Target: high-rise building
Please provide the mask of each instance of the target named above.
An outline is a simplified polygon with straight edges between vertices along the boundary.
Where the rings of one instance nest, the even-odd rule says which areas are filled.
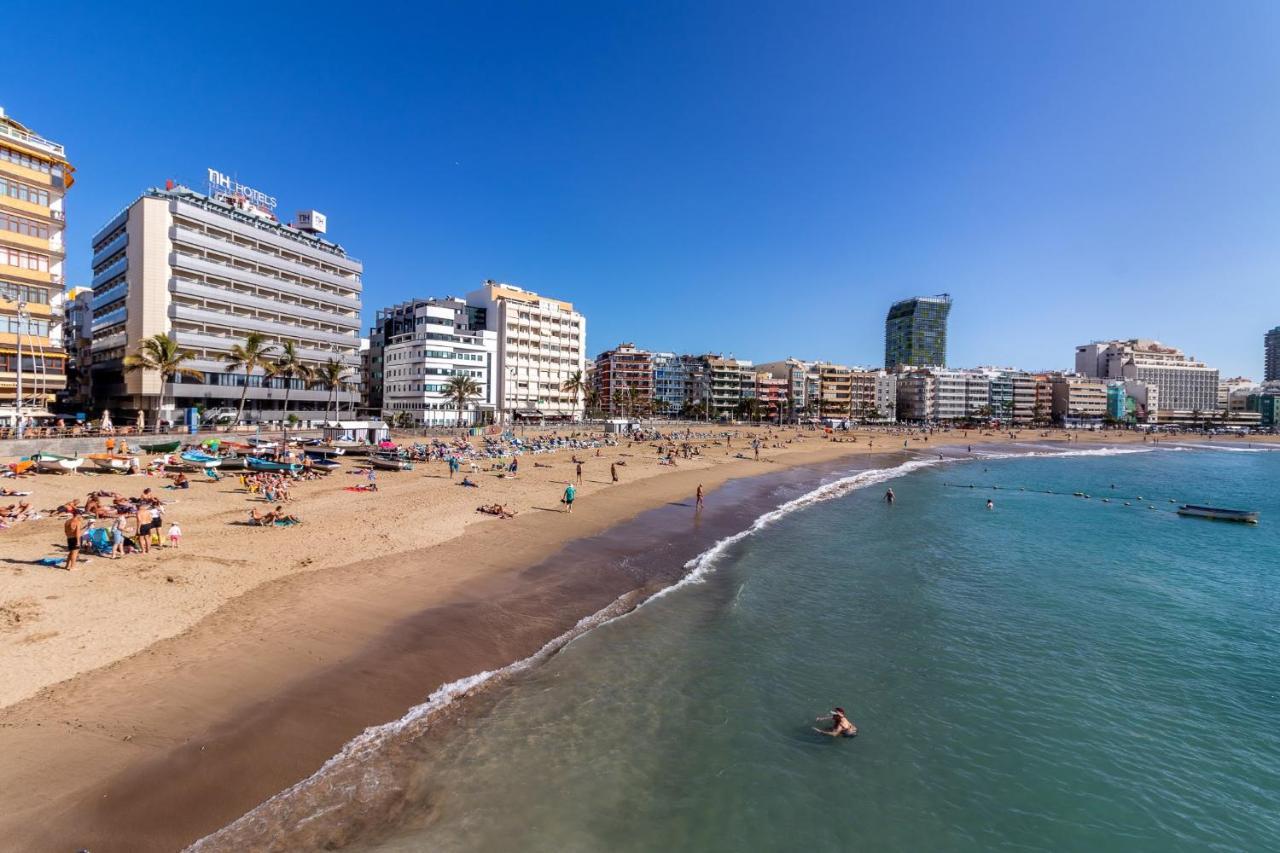
[[[501,417],[530,420],[550,419],[573,420],[581,417],[584,404],[583,395],[563,389],[565,382],[575,375],[586,376],[586,320],[569,302],[545,297],[519,287],[490,280],[467,296],[468,305],[485,310],[486,328],[497,335],[497,403]]]
[[[601,408],[610,416],[647,414],[654,407],[654,362],[652,353],[638,348],[632,343],[622,343],[616,348],[602,352],[596,358],[593,380]]]
[[[929,297],[916,297],[894,303],[889,310],[885,324],[885,369],[894,370],[901,366],[946,366],[947,324],[952,301],[948,293]]]
[[[95,405],[112,410],[119,424],[134,411],[160,406],[164,417],[177,420],[176,410],[192,407],[233,414],[245,392],[245,418],[251,421],[284,421],[290,414],[304,422],[322,419],[335,400],[340,413],[359,401],[361,263],[321,235],[326,227],[323,214],[305,210],[293,226],[275,219],[275,198],[210,171],[209,195],[171,183],[164,189],[150,189],[109,221],[93,236],[92,382]],[[246,377],[244,370],[229,370],[222,356],[252,332],[260,332],[273,347],[291,341],[305,365],[318,368],[332,360],[348,370],[348,377],[334,393],[301,380],[267,377],[261,369]],[[196,357],[187,365],[203,373],[203,379],[178,376],[163,384],[157,371],[124,371],[122,361],[143,339],[167,333]]]
[[[407,418],[416,426],[478,425],[493,420],[496,396],[494,367],[497,353],[496,334],[486,328],[484,309],[471,306],[457,296],[437,299],[415,299],[378,311],[369,340],[369,377],[368,404],[386,420]],[[451,396],[447,385],[454,376],[471,377],[480,391],[465,403],[460,414],[458,404]]]
[[[63,292],[64,237],[65,219],[64,196],[74,179],[62,145],[39,136],[0,109],[0,424],[16,423],[15,400],[21,375],[23,417],[45,414],[65,385],[65,351],[60,342],[61,317],[55,313],[56,295]]]
[[[1179,349],[1166,346],[1157,341],[1144,339],[1131,339],[1097,342],[1076,347],[1076,374],[1107,380],[1133,380],[1158,386],[1161,412],[1204,413],[1215,411],[1218,404],[1218,371],[1186,355]]]
[[[1264,337],[1264,381],[1269,382],[1280,381],[1280,325],[1266,333]]]

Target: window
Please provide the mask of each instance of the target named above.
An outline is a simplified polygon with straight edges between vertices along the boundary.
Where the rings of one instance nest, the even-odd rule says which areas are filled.
[[[20,322],[18,317],[14,316],[3,317],[3,323],[0,328],[11,334],[20,334],[47,338],[49,333],[49,321],[39,319],[29,319],[24,322]]]
[[[49,194],[47,190],[39,189],[6,177],[0,177],[0,195],[6,195],[12,198],[46,207],[49,207]]]
[[[28,286],[4,281],[0,281],[0,298],[23,302],[42,304],[47,304],[49,300],[49,292],[43,288]]]
[[[47,174],[53,171],[50,163],[31,156],[27,154],[4,146],[0,146],[0,161],[6,161]]]
[[[45,272],[49,270],[49,256],[15,249],[0,247],[0,264],[5,264],[23,269]]]
[[[50,231],[48,226],[42,223],[6,212],[0,210],[0,229],[23,235],[40,239],[48,239]]]

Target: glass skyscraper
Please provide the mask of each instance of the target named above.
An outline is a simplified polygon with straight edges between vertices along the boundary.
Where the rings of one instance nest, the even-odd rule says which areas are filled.
[[[901,366],[946,366],[946,352],[947,322],[952,300],[947,293],[935,296],[911,298],[894,303],[889,310],[885,326],[885,368],[891,370]]]
[[[1265,334],[1265,348],[1264,381],[1280,381],[1280,325]]]

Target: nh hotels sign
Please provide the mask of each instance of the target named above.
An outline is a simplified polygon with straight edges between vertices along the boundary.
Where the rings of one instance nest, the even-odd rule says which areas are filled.
[[[273,210],[277,207],[277,199],[259,190],[243,184],[215,169],[208,168],[208,181],[211,192],[218,192],[242,196],[255,205]]]

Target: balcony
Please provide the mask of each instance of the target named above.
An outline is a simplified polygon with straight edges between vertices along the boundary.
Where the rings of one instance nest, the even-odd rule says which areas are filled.
[[[96,267],[99,258],[108,258],[125,247],[128,242],[128,231],[121,233],[99,249],[95,249],[93,253],[93,262]]]
[[[358,311],[360,307],[360,299],[345,297],[305,285],[286,281],[192,256],[174,252],[169,255],[170,267],[184,269],[210,276],[227,279],[296,296],[330,303]]]
[[[169,231],[170,240],[195,246],[211,251],[236,256],[256,264],[274,269],[282,270],[328,284],[360,292],[363,286],[358,278],[349,278],[289,260],[274,254],[263,252],[255,248],[223,240],[179,226],[172,226]]]
[[[243,222],[228,215],[208,211],[197,205],[173,199],[169,202],[171,213],[196,220],[219,229],[228,230],[253,240],[265,242],[287,252],[311,251],[323,255],[325,260],[337,267],[344,268],[357,274],[362,266],[357,259],[339,253],[329,246],[316,242],[300,233],[283,230],[281,226],[264,222],[260,224]],[[357,281],[355,289],[360,289]]]
[[[169,284],[169,291],[174,294],[233,303],[237,306],[249,307],[290,316],[303,317],[350,328],[358,331],[361,326],[359,317],[347,316],[320,309],[316,309],[228,289],[177,278],[171,278]]]
[[[94,276],[91,281],[91,287],[96,288],[100,285],[125,272],[127,268],[128,261],[127,256],[119,259]]]
[[[359,337],[354,334],[341,334],[275,321],[265,320],[174,303],[169,306],[169,318],[198,323],[211,324],[235,330],[246,329],[281,337],[329,343],[359,348]]]
[[[217,352],[226,352],[235,344],[243,342],[243,335],[215,335],[174,328],[173,334],[181,345],[188,348],[208,349]],[[327,350],[312,349],[302,346],[297,349],[299,356],[306,360],[324,362],[330,359],[338,360],[345,365],[356,369],[360,368],[360,356],[354,352],[345,354]]]

